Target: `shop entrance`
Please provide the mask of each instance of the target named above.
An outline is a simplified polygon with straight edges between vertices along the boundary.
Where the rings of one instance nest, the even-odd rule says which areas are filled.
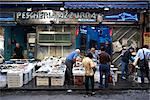
[[[90,26],[86,25],[88,26],[80,26],[79,31],[79,33],[77,37],[76,38],[76,48],[78,48],[82,51],[81,52],[85,53],[90,49],[93,47],[98,50],[99,50],[101,46],[105,46],[106,43],[111,44],[112,44],[112,40],[109,32],[109,27],[102,25],[94,26]],[[111,46],[113,45],[108,45]],[[102,45],[103,44],[105,45]]]
[[[28,47],[27,40],[28,42],[27,37],[27,33],[35,32],[35,28],[34,30],[33,28],[28,26],[29,27],[25,26],[13,26],[9,27],[4,27],[4,36],[5,34],[4,41],[4,55],[6,60],[8,60],[12,58],[13,58],[14,49],[17,42],[18,43],[19,43],[21,47],[22,45],[23,51],[24,58],[28,58]]]

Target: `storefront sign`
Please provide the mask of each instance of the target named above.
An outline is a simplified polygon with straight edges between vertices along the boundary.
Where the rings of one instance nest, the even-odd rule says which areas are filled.
[[[144,32],[144,45],[148,45],[150,48],[150,32],[146,32],[145,34]]]
[[[124,12],[119,14],[113,15],[108,15],[104,17],[105,20],[109,20],[120,21],[138,21],[138,17],[137,14],[132,14]]]
[[[99,17],[100,15],[101,14],[86,12],[74,12],[62,11],[64,12],[49,10],[42,10],[44,11],[34,12],[17,12],[16,15],[16,21],[22,24],[49,24],[53,21],[55,23],[60,23],[65,22],[69,23],[76,22],[95,22],[98,15]]]

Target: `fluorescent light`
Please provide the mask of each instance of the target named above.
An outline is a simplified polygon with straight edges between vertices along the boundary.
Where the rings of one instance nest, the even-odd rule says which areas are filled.
[[[60,10],[63,11],[65,10],[64,7],[60,7]]]
[[[27,8],[27,11],[32,11],[32,8]]]
[[[108,11],[109,9],[110,8],[106,7],[103,9]]]

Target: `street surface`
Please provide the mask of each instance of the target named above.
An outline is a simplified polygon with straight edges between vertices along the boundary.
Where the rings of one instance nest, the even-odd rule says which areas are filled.
[[[132,90],[120,91],[104,90],[100,90],[102,91],[97,91],[96,95],[87,97],[85,97],[84,91],[72,91],[74,92],[70,94],[66,94],[65,91],[31,91],[33,92],[29,91],[25,91],[9,92],[1,93],[0,100],[150,100],[150,90]]]

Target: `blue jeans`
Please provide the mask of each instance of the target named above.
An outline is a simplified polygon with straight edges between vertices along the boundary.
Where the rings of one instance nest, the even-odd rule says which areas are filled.
[[[127,76],[128,70],[128,63],[126,63],[123,61],[121,61],[121,69],[122,73],[121,76],[124,77],[125,77],[125,72]]]
[[[100,74],[100,87],[108,87],[108,80],[110,72],[110,68],[109,64],[100,64],[99,68]],[[103,85],[103,75],[105,75],[105,83]]]

